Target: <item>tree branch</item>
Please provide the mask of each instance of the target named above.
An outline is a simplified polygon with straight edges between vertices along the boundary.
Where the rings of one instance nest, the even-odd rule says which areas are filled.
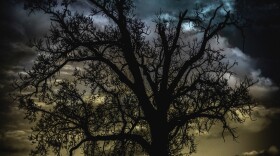
[[[170,133],[174,128],[176,128],[178,126],[180,127],[187,123],[187,121],[188,121],[198,118],[199,118],[216,119],[221,121],[225,120],[223,116],[216,114],[210,114],[195,112],[197,113],[193,113],[188,115],[184,115],[174,118],[168,122],[168,129]],[[202,112],[204,111],[199,111]]]
[[[91,140],[87,138],[80,141],[80,142],[69,150],[69,155],[72,156],[73,156],[73,152],[77,149],[84,143],[88,141],[89,141]]]
[[[91,136],[87,136],[88,139],[94,142],[99,141],[106,141],[123,140],[129,140],[135,142],[136,142],[140,145],[141,145],[142,148],[149,153],[150,153],[151,148],[149,143],[144,139],[143,138],[142,136],[135,134],[127,134],[123,133],[125,134],[117,134],[109,135],[101,136],[103,135]]]
[[[174,90],[177,86],[182,77],[185,73],[188,68],[189,68],[196,62],[200,59],[202,58],[205,53],[205,51],[208,41],[213,37],[218,34],[219,31],[223,30],[224,27],[229,24],[233,24],[232,23],[228,23],[228,21],[230,17],[230,13],[228,11],[227,13],[224,20],[218,24],[218,25],[213,31],[208,34],[210,30],[212,27],[212,21],[216,16],[217,12],[222,6],[222,5],[215,9],[215,11],[214,14],[210,20],[208,25],[206,29],[204,31],[204,36],[199,50],[198,53],[185,62],[179,71],[170,85],[169,89],[168,87],[169,92],[174,92]]]

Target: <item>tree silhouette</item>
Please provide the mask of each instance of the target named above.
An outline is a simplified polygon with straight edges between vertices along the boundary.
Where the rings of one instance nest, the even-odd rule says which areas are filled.
[[[253,102],[248,92],[248,88],[253,84],[247,79],[231,87],[226,76],[234,73],[230,71],[234,64],[227,63],[221,49],[211,48],[210,39],[218,39],[220,33],[226,26],[233,25],[239,27],[239,21],[229,12],[223,9],[222,5],[216,8],[209,17],[197,11],[195,15],[189,16],[187,11],[181,12],[177,19],[165,19],[160,12],[154,20],[155,26],[155,31],[151,31],[145,23],[135,15],[133,1],[129,0],[88,0],[86,4],[93,11],[88,15],[73,11],[72,4],[77,2],[70,0],[57,1],[53,0],[26,0],[25,7],[32,12],[40,10],[50,15],[51,19],[50,33],[43,39],[34,41],[33,46],[38,50],[38,56],[31,70],[20,76],[20,80],[16,84],[22,93],[18,95],[20,102],[20,108],[26,110],[26,118],[35,123],[30,139],[38,145],[30,154],[35,155],[46,155],[50,149],[57,154],[66,149],[71,156],[76,149],[82,149],[85,155],[135,155],[145,153],[154,156],[180,155],[186,148],[188,153],[196,152],[194,140],[196,131],[203,132],[208,132],[213,125],[220,123],[223,129],[222,135],[226,131],[236,138],[235,129],[229,125],[229,121],[242,122],[245,115],[250,115]],[[65,66],[73,63],[77,65],[72,77],[62,78],[60,73]],[[108,20],[106,25],[96,24],[95,19],[96,15]],[[191,24],[196,28],[191,33],[183,30],[183,24]],[[222,16],[219,12],[223,12]]]

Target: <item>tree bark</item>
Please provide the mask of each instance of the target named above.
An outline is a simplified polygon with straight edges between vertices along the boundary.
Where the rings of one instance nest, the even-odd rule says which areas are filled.
[[[151,126],[151,133],[152,137],[151,150],[150,155],[153,156],[169,156],[169,144],[168,133],[167,124],[167,120],[166,116],[164,116],[156,119]]]

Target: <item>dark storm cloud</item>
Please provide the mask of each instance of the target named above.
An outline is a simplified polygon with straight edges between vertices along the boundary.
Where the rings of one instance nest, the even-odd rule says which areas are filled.
[[[178,12],[187,9],[191,12],[196,6],[202,6],[206,12],[209,11],[214,10],[219,4],[223,3],[225,8],[234,12],[236,11],[242,14],[242,15],[247,21],[250,25],[249,27],[244,29],[245,33],[245,47],[244,52],[253,58],[257,60],[257,65],[261,70],[263,75],[271,78],[279,87],[280,83],[280,76],[279,71],[275,71],[274,67],[280,67],[280,61],[277,60],[280,56],[278,45],[280,34],[280,0],[192,0],[194,1],[186,0],[136,0],[136,13],[143,18],[149,18],[154,17],[155,13],[158,13],[160,9],[163,11],[168,13],[172,16],[177,16]],[[243,43],[241,34],[236,30],[232,29],[228,29],[222,33],[229,39],[230,44],[237,46],[241,49],[243,48]],[[273,106],[277,106],[277,101],[280,101],[279,92],[272,97],[269,98],[274,100],[266,100],[263,102],[269,103]]]
[[[28,136],[30,131],[26,130],[16,130],[12,131],[7,131],[3,133],[2,134],[0,138],[0,155],[3,156],[19,156],[28,155],[29,151],[30,153],[31,144],[28,140]]]
[[[7,116],[10,112],[12,107],[11,106],[11,101],[8,93],[12,90],[11,85],[12,80],[15,78],[15,74],[23,68],[20,64],[21,61],[31,57],[33,54],[29,52],[23,42],[24,42],[26,37],[21,29],[24,23],[19,23],[19,18],[17,14],[16,8],[13,7],[14,4],[10,1],[1,1],[0,3],[1,9],[0,13],[1,19],[0,34],[1,32],[0,47],[0,93],[0,119],[1,131],[12,121]]]
[[[23,8],[23,3],[17,3],[12,0],[10,1],[0,1],[0,17],[1,21],[0,26],[0,32],[1,36],[0,41],[0,135],[0,155],[3,156],[9,155],[10,156],[18,156],[27,155],[30,148],[29,144],[30,144],[27,140],[27,132],[22,130],[31,128],[27,125],[27,121],[23,120],[23,113],[19,111],[17,107],[13,105],[11,98],[9,94],[12,90],[11,84],[16,77],[18,72],[22,71],[24,67],[28,67],[32,63],[32,59],[35,55],[34,50],[27,46],[28,40],[34,37],[38,37],[47,31],[48,25],[45,16],[40,15],[36,16],[32,15],[28,16],[28,14]]]
[[[262,72],[266,77],[262,77],[260,72],[255,77],[263,82],[270,79],[280,85],[280,70],[275,68],[280,66],[280,53],[278,49],[280,32],[280,21],[275,19],[280,19],[279,12],[279,6],[276,0],[184,0],[135,0],[136,4],[136,14],[145,19],[152,19],[160,9],[166,12],[172,16],[177,16],[178,11],[187,9],[191,10],[197,6],[201,5],[205,6],[204,10],[211,11],[222,2],[226,8],[234,11],[237,4],[240,8],[241,2],[245,2],[251,3],[242,6],[244,16],[252,21],[251,27],[246,30],[246,40],[245,51],[241,50],[241,36],[231,30],[224,32],[222,39],[226,39],[230,44],[226,46],[232,51],[241,51],[237,54],[246,54],[242,55],[230,56],[234,59],[240,62],[238,68],[241,73],[248,73],[260,70],[256,69],[260,67]],[[0,29],[1,36],[0,41],[0,123],[0,131],[1,135],[0,140],[0,155],[14,155],[27,152],[30,147],[29,145],[23,146],[27,144],[26,137],[29,133],[25,130],[28,127],[26,121],[22,121],[23,117],[22,113],[16,108],[10,104],[10,99],[7,95],[7,91],[11,90],[10,84],[11,80],[15,78],[16,74],[21,71],[25,67],[32,64],[32,59],[35,55],[34,51],[26,45],[29,39],[36,37],[40,37],[47,32],[49,25],[48,17],[40,13],[32,14],[27,17],[27,12],[23,10],[23,4],[10,1],[0,1],[0,16],[1,20]],[[254,126],[259,126],[258,132],[264,129],[272,135],[269,139],[273,138],[273,136],[280,136],[274,133],[280,129],[278,124],[280,120],[277,115],[265,117],[260,115],[258,122],[248,122],[246,126],[241,128],[251,128]],[[274,94],[274,100],[270,96],[262,98],[264,105],[278,106],[280,99],[280,94],[273,92],[269,92],[269,94]],[[84,12],[88,11],[85,7],[85,3],[78,3],[72,8]],[[259,85],[257,89],[266,89],[271,90],[276,85],[272,84],[267,86],[265,85]],[[253,57],[248,60],[241,60],[247,55]],[[64,69],[66,74],[71,70]],[[273,142],[273,144],[278,145],[278,142]],[[268,119],[271,124],[267,125]],[[258,61],[251,61],[256,58]],[[239,45],[239,49],[234,47]],[[19,138],[24,138],[22,142]],[[260,93],[263,95],[266,91]],[[103,19],[100,18],[101,24]],[[266,140],[267,143],[272,141]],[[14,144],[19,146],[12,146]]]
[[[28,16],[28,12],[23,9],[23,3],[18,2],[11,0],[13,1],[1,1],[0,4],[1,7],[0,14],[1,21],[0,28],[1,37],[0,42],[0,89],[1,87],[0,96],[0,107],[2,111],[8,110],[10,106],[9,105],[9,98],[7,94],[11,89],[11,83],[13,79],[17,76],[17,73],[21,71],[26,67],[32,63],[32,59],[35,55],[34,51],[26,44],[30,41],[29,40],[37,37],[41,37],[45,33],[47,32],[49,26],[47,18],[41,14],[37,15],[32,15]]]
[[[280,26],[280,0],[235,0],[230,3],[234,6],[234,10],[240,14],[246,21],[248,25],[244,28],[245,40],[244,50],[243,47],[243,42],[241,34],[235,29],[228,29],[221,34],[226,37],[231,45],[239,47],[244,53],[254,59],[256,63],[256,67],[260,69],[262,75],[271,79],[272,83],[276,86],[280,86],[280,70],[276,67],[280,67],[280,60],[279,62],[280,55],[279,48]],[[266,103],[267,106],[274,107],[280,107],[280,91],[276,92],[272,92],[267,96],[263,96],[257,99],[262,103]]]
[[[274,105],[274,100],[271,100],[271,95],[276,93],[279,89],[278,85],[275,85],[273,80],[270,79],[270,77],[264,77],[261,70],[257,60],[253,57],[248,53],[244,52],[241,44],[243,40],[240,32],[236,29],[229,28],[229,29],[224,30],[219,38],[219,43],[211,43],[212,47],[218,46],[220,48],[224,49],[227,56],[225,60],[232,62],[238,61],[238,65],[232,70],[238,75],[237,79],[246,75],[252,78],[253,80],[259,82],[252,88],[252,92],[255,97],[263,103],[267,103],[270,105]],[[236,6],[238,6],[236,0],[203,0],[205,1],[197,0],[193,1],[173,0],[152,0],[154,1],[146,0],[137,0],[135,4],[136,4],[136,13],[140,16],[146,21],[148,25],[152,25],[151,20],[155,17],[155,13],[161,9],[164,13],[162,18],[172,18],[176,19],[178,12],[188,8],[190,12],[197,6],[201,8],[203,13],[212,15],[213,11],[221,4],[223,4],[224,9],[228,10],[232,12],[237,12]],[[239,34],[238,38],[235,38],[234,34]],[[237,40],[237,42],[231,41],[233,40]],[[236,79],[234,79],[233,82],[234,84]],[[224,12],[218,12],[222,14]]]
[[[280,55],[279,48],[280,26],[280,10],[279,5],[273,4],[265,4],[252,8],[253,16],[249,18],[253,19],[252,29],[248,29],[247,33],[248,35],[248,45],[247,50],[250,55],[258,58],[258,62],[263,72],[263,74],[269,77],[279,86],[280,84],[280,70],[276,67],[280,67],[280,60],[279,62]],[[280,107],[279,100],[280,102],[280,91],[278,93],[271,97],[271,101],[272,105]],[[261,10],[262,7],[266,9]]]
[[[278,86],[280,85],[280,72],[278,68],[280,65],[279,57],[280,58],[279,46],[280,28],[280,0],[238,0],[236,4],[237,11],[241,12],[242,16],[248,20],[249,26],[245,30],[246,43],[244,52],[256,59],[258,65],[262,71],[263,75],[271,78],[274,83]],[[274,107],[280,107],[279,100],[280,102],[280,92],[272,94],[268,99],[263,99],[265,102]],[[228,36],[233,39],[229,40],[234,44],[241,44],[239,40],[240,36],[235,33],[228,32]]]
[[[136,0],[135,3],[137,7],[136,8],[136,13],[142,17],[146,18],[147,17],[153,16],[161,10],[165,12],[169,12],[169,13],[177,15],[179,11],[183,11],[187,9],[191,11],[196,8],[198,7],[202,8],[206,11],[214,10],[218,5],[223,4],[226,9],[230,10],[234,9],[234,0]]]
[[[1,35],[0,44],[0,98],[0,125],[1,135],[7,128],[5,127],[14,121],[7,117],[11,111],[11,101],[8,94],[12,89],[10,84],[12,79],[14,79],[15,73],[20,70],[22,70],[18,64],[22,59],[27,58],[31,56],[31,54],[23,50],[23,46],[23,42],[25,38],[24,34],[18,29],[20,25],[17,21],[18,17],[15,13],[15,8],[13,8],[13,2],[1,1],[0,3],[1,9],[0,13],[1,21],[0,31]],[[2,142],[1,145],[2,148]]]

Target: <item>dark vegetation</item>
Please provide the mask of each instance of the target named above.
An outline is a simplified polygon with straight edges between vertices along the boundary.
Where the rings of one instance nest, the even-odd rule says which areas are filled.
[[[194,13],[183,11],[179,13],[177,19],[164,19],[159,12],[154,21],[155,28],[150,28],[133,13],[134,7],[132,0],[88,0],[87,5],[93,10],[89,16],[75,11],[71,6],[78,2],[71,0],[58,1],[54,0],[26,0],[25,7],[32,12],[42,11],[50,15],[51,25],[49,34],[44,38],[33,42],[33,46],[38,50],[38,56],[31,70],[27,71],[15,85],[22,92],[17,97],[20,101],[20,108],[26,111],[26,117],[31,121],[36,123],[30,139],[36,143],[36,148],[32,151],[31,155],[47,155],[49,149],[58,154],[66,148],[70,156],[74,151],[81,148],[85,155],[134,155],[144,153],[154,156],[180,155],[184,152],[191,153],[196,151],[194,140],[196,131],[201,132],[208,132],[213,125],[222,125],[222,134],[229,133],[235,138],[236,134],[234,127],[230,126],[229,121],[242,122],[243,116],[250,115],[254,103],[247,90],[253,83],[246,78],[235,86],[230,86],[225,75],[235,74],[230,71],[234,64],[227,63],[221,49],[213,49],[208,41],[219,38],[219,33],[227,26],[235,26],[240,29],[240,20],[220,6],[209,15],[204,15],[198,10]],[[72,77],[61,80],[61,71],[65,66],[74,63],[79,67],[73,73]],[[101,26],[95,23],[95,16],[101,16],[105,19],[109,19],[107,25]],[[196,29],[191,32],[183,31],[183,25],[187,23],[191,23]]]

